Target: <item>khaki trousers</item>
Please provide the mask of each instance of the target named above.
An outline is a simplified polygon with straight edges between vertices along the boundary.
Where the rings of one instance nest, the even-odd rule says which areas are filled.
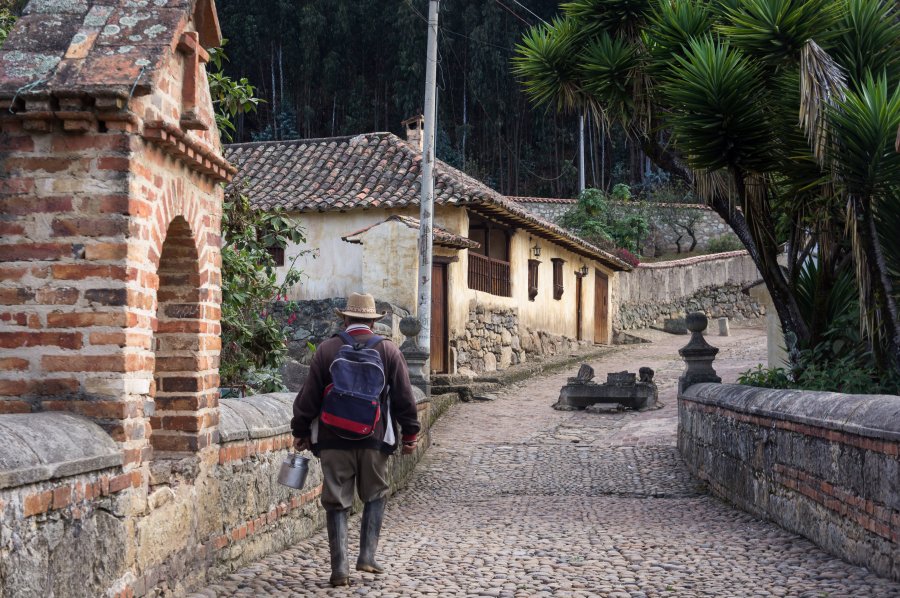
[[[388,455],[376,449],[322,449],[319,454],[324,478],[321,501],[326,511],[351,509],[355,488],[364,503],[385,497],[390,492],[387,474]]]

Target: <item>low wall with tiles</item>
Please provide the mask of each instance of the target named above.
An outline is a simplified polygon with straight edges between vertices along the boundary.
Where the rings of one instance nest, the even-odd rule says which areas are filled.
[[[292,442],[289,426],[293,394],[272,394],[220,401],[219,446],[209,459],[157,459],[138,469],[123,471],[123,451],[102,428],[80,416],[64,413],[0,414],[0,567],[0,598],[43,596],[104,596],[127,597],[180,595],[312,534],[325,522],[319,499],[322,478],[317,459],[313,459],[306,487],[298,492],[279,485],[275,479]],[[451,402],[451,396],[426,398],[419,394],[419,411],[424,430],[416,455],[392,458],[393,489],[400,488],[430,441],[429,427]]]
[[[712,493],[757,516],[769,519],[785,528],[806,537],[834,555],[897,581],[900,577],[900,395],[845,395],[836,393],[766,389],[726,384],[698,384],[688,387],[678,398],[679,416],[678,445],[683,458],[694,474],[708,483]]]
[[[752,259],[746,251],[734,251],[665,262],[643,263],[632,271],[619,273],[618,301],[614,305],[613,325],[616,330],[633,330],[661,324],[667,318],[681,317],[692,311],[703,312],[712,318],[725,317],[732,319],[757,318],[765,315],[765,308],[754,299],[741,291],[742,287],[761,279]]]

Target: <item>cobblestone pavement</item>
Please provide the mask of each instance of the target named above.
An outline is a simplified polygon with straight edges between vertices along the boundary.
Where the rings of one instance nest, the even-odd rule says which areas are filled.
[[[324,531],[288,550],[243,569],[203,591],[204,596],[374,596],[386,597],[451,596],[539,597],[543,596],[664,597],[718,596],[879,597],[900,596],[900,586],[829,556],[807,541],[707,496],[681,463],[676,450],[675,381],[683,368],[676,351],[687,339],[650,331],[642,334],[654,343],[620,348],[592,364],[602,381],[606,373],[648,365],[656,370],[663,408],[642,413],[557,412],[550,408],[570,371],[506,387],[494,401],[457,404],[434,427],[434,444],[413,475],[408,488],[390,501],[379,555],[389,572],[384,577],[354,572],[351,588],[328,588],[327,540]],[[763,329],[738,328],[731,337],[709,337],[722,350],[715,366],[726,383],[765,357]],[[353,519],[350,546],[357,546],[357,519]]]

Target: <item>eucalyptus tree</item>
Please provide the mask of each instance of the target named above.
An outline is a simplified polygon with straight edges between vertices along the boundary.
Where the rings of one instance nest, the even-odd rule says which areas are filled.
[[[620,123],[657,165],[694,184],[698,192],[732,228],[754,260],[772,297],[795,360],[801,347],[813,346],[828,331],[828,298],[854,270],[860,299],[861,326],[881,367],[900,371],[900,320],[897,309],[896,234],[884,234],[885,223],[900,210],[900,156],[893,147],[900,120],[900,22],[894,0],[575,0],[561,4],[561,14],[552,22],[531,28],[517,47],[514,69],[531,101],[563,112],[590,109],[598,119]],[[816,256],[815,278],[803,266]]]

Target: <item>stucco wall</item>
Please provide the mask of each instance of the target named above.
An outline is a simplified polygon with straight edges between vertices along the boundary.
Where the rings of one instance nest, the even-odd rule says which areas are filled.
[[[613,318],[617,329],[624,330],[645,327],[658,322],[663,318],[685,313],[689,308],[707,312],[712,316],[753,317],[764,315],[765,309],[756,300],[740,292],[740,288],[758,280],[760,276],[750,256],[744,251],[736,251],[665,262],[643,264],[629,272],[620,273]]]
[[[589,266],[590,274],[583,280],[582,299],[582,340],[594,342],[595,270],[599,270],[608,277],[611,306],[617,294],[618,275],[597,262],[583,257],[520,229],[516,229],[511,236],[510,245],[511,281],[511,297],[502,297],[468,288],[468,251],[459,251],[459,261],[449,265],[450,310],[449,319],[450,338],[456,338],[463,334],[469,318],[470,305],[482,306],[486,311],[501,311],[517,308],[520,326],[561,336],[577,338],[576,287],[576,271],[583,265]],[[528,299],[528,260],[533,258],[531,251],[536,242],[541,248],[537,295],[533,302]],[[553,298],[552,258],[564,259],[563,274],[564,293],[559,300]],[[452,231],[468,236],[468,217],[457,225],[465,228]],[[607,337],[611,339],[612,320],[610,316]]]
[[[516,228],[510,239],[511,285],[512,297],[500,297],[468,288],[468,252],[435,247],[434,255],[459,259],[448,264],[448,324],[450,340],[464,335],[469,318],[470,305],[478,305],[489,311],[517,310],[520,325],[530,330],[544,332],[560,337],[576,338],[576,270],[586,264],[591,272],[584,280],[582,295],[583,316],[581,330],[582,340],[594,342],[595,271],[599,270],[608,277],[610,314],[605,338],[612,339],[613,305],[618,295],[618,275],[602,265]],[[363,245],[347,243],[340,237],[380,222],[393,213],[419,217],[415,209],[300,214],[295,216],[307,232],[307,242],[299,247],[289,247],[286,251],[286,262],[303,249],[318,248],[317,257],[310,255],[299,258],[297,265],[305,274],[303,281],[291,290],[289,297],[295,299],[323,299],[343,296],[360,289],[381,299],[415,311],[417,264],[417,232],[396,222],[380,226],[366,233]],[[435,211],[435,225],[466,238],[469,233],[469,219],[466,209],[440,206]],[[528,299],[528,260],[532,258],[531,249],[537,242],[541,247],[538,294],[533,302]],[[553,298],[552,258],[564,259],[564,292],[560,301]]]
[[[290,217],[303,229],[306,241],[298,245],[289,244],[285,251],[285,262],[287,266],[297,257],[294,266],[303,272],[303,278],[298,284],[288,290],[288,298],[293,299],[322,299],[343,296],[362,290],[363,246],[342,241],[342,237],[383,220],[397,211],[377,210],[359,210],[348,212],[317,212],[294,214]],[[279,269],[279,281],[283,280],[284,269]]]
[[[846,395],[835,393],[763,389],[736,385],[698,384],[688,387],[678,399],[679,411],[678,445],[685,462],[697,476],[706,481],[715,494],[757,516],[770,519],[789,530],[807,537],[827,551],[886,577],[900,579],[900,395]]]

